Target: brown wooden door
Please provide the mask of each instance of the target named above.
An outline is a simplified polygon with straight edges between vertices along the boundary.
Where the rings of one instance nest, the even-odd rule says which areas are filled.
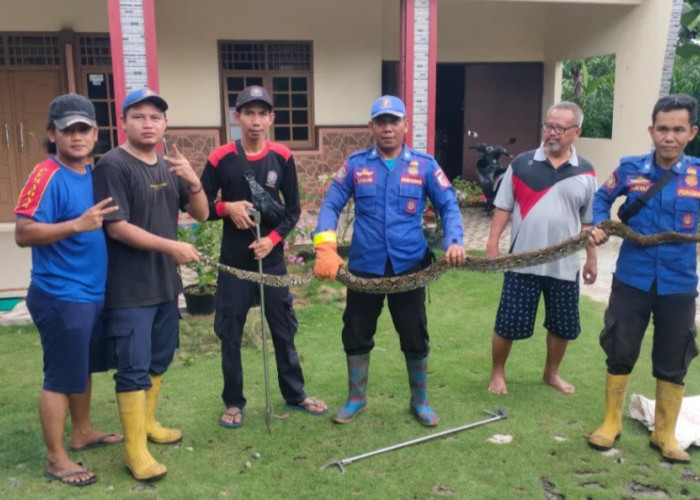
[[[13,212],[20,190],[30,172],[46,155],[43,144],[48,117],[48,106],[51,100],[61,93],[60,70],[13,70],[0,73],[0,222],[14,221]]]
[[[540,132],[543,80],[543,65],[539,63],[486,63],[482,64],[467,64],[465,72],[465,85],[463,169],[463,178],[477,181],[476,168],[478,153],[467,148],[477,142],[504,146],[513,154],[536,148],[540,140]],[[518,142],[509,146],[505,145],[510,137],[515,137]],[[479,136],[475,139],[468,136],[470,131],[476,131]],[[501,158],[504,165],[508,164],[508,158]]]
[[[17,180],[17,175],[15,174],[16,156],[14,149],[15,134],[13,125],[14,125],[11,107],[10,74],[0,72],[0,222],[11,220],[12,209],[16,200],[18,191]]]

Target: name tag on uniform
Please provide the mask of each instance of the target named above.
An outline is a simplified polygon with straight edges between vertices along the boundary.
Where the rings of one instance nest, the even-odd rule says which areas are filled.
[[[401,184],[405,184],[421,186],[423,185],[423,178],[421,177],[405,176],[401,176],[400,181]]]
[[[629,192],[645,193],[652,185],[652,181],[642,176],[634,175],[636,176],[628,176],[626,183]]]
[[[353,180],[355,185],[359,185],[376,184],[377,180],[376,172],[376,168],[368,167],[363,167],[354,171],[354,175]]]
[[[679,185],[677,189],[677,193],[676,193],[678,197],[683,197],[687,198],[700,199],[700,189],[696,188],[686,187]]]

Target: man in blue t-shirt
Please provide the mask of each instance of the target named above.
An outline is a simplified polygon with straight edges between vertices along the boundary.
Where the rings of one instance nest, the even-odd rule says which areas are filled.
[[[639,356],[642,340],[653,313],[654,337],[652,352],[652,372],[657,380],[654,429],[650,441],[666,461],[686,463],[691,459],[675,439],[675,428],[684,393],[684,380],[691,360],[698,355],[695,318],[698,277],[697,272],[697,246],[693,243],[670,243],[649,247],[642,247],[625,240],[620,249],[600,343],[607,356],[607,372],[604,422],[589,438],[590,447],[605,450],[612,448],[622,429],[622,413],[631,372]],[[684,150],[698,132],[696,99],[687,95],[672,95],[659,98],[652,112],[652,124],[648,130],[655,147],[649,154],[624,158],[602,187],[596,192],[594,204],[594,224],[610,219],[610,208],[617,197],[627,196],[618,215],[638,234],[649,235],[670,231],[691,234],[697,233],[700,210],[700,159],[685,155]],[[662,188],[640,206],[640,198],[658,182]],[[592,237],[598,245],[608,240],[601,229],[593,229]]]
[[[107,207],[113,199],[107,198],[95,204],[93,194],[92,168],[87,161],[97,139],[97,127],[94,105],[87,99],[77,94],[65,94],[54,99],[49,106],[48,151],[54,155],[34,168],[21,192],[15,212],[17,216],[15,235],[18,246],[32,246],[31,284],[27,296],[27,307],[39,331],[43,350],[44,380],[39,403],[39,410],[47,453],[46,477],[74,486],[83,486],[97,482],[97,476],[69,458],[63,444],[65,422],[69,407],[73,427],[70,450],[79,451],[123,441],[124,437],[92,429],[89,417],[92,372],[106,370],[106,359],[99,356],[106,273],[106,251],[104,235],[101,228],[104,215],[118,210],[116,206]]]

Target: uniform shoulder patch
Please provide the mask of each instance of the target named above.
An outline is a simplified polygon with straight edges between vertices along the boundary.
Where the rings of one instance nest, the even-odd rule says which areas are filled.
[[[58,164],[51,160],[46,160],[36,166],[30,174],[20,194],[17,205],[14,211],[16,214],[33,217],[47,188],[52,177],[60,168]]]
[[[446,190],[452,186],[449,180],[444,172],[441,167],[438,166],[433,173],[438,186],[442,191]]]
[[[619,184],[620,180],[617,171],[615,171],[605,180],[604,187],[605,191],[609,196],[613,193]]]
[[[333,176],[333,181],[337,183],[343,185],[347,177],[349,170],[349,166],[345,162],[335,173]]]

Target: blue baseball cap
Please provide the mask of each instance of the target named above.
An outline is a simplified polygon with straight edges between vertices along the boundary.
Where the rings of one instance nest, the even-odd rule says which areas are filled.
[[[386,95],[376,100],[373,104],[371,110],[371,119],[373,119],[380,115],[387,114],[399,117],[400,118],[405,118],[406,114],[406,109],[402,100],[396,96]]]
[[[147,87],[143,87],[132,91],[127,94],[122,104],[122,111],[124,116],[129,108],[139,103],[150,102],[156,106],[159,109],[164,112],[168,109],[168,105],[166,101],[155,92]]]

